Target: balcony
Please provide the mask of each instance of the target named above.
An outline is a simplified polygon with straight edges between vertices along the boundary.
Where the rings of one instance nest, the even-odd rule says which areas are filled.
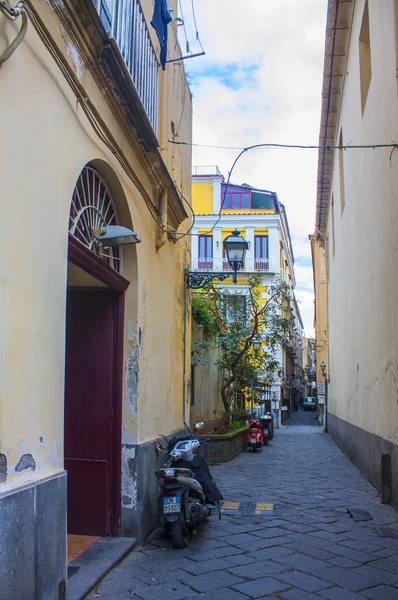
[[[197,259],[197,270],[210,271],[214,270],[213,269],[213,258],[201,258]]]
[[[268,258],[255,258],[254,261],[254,271],[269,272],[270,272],[270,259]]]
[[[222,259],[222,270],[225,271],[230,271],[232,272],[233,270],[227,260],[228,259]],[[244,272],[245,270],[245,265],[244,265],[240,267],[236,270]]]
[[[202,166],[192,166],[192,176],[217,176],[222,177],[222,174],[217,166],[218,165],[206,165]]]
[[[120,52],[153,130],[156,136],[158,129],[158,100],[159,96],[158,71],[158,60],[150,36],[147,24],[139,0],[93,0],[94,4],[103,26],[111,40],[113,38]]]
[[[205,257],[192,257],[192,267],[195,272],[197,270],[202,271],[233,271],[225,258]],[[266,258],[257,259],[252,257],[247,258],[243,267],[237,270],[241,272],[252,273],[272,273],[272,264],[270,259]]]

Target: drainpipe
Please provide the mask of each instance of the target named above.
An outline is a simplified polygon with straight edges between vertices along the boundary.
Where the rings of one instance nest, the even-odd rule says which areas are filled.
[[[159,228],[156,243],[156,249],[157,251],[166,243],[167,239],[167,210],[168,198],[167,187],[162,192],[160,198],[160,209],[163,226]]]
[[[187,377],[186,368],[187,342],[187,278],[188,268],[184,268],[183,287],[184,285],[183,296],[183,412],[182,410],[183,421],[184,425],[186,422],[186,381]]]

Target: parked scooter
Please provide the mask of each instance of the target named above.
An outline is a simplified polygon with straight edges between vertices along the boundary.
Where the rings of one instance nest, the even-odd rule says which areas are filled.
[[[262,427],[263,435],[263,444],[266,445],[268,444],[268,441],[272,440],[272,439],[274,435],[274,430],[273,419],[271,414],[267,413],[259,418],[259,421]]]
[[[263,430],[262,426],[259,421],[255,420],[256,419],[251,419],[249,423],[249,430],[247,434],[247,438],[248,448],[251,448],[254,453],[258,449],[262,450],[263,438]]]
[[[218,510],[220,516],[219,503],[223,497],[211,475],[205,458],[197,454],[199,446],[209,440],[200,441],[193,436],[187,424],[187,435],[175,438],[169,442],[166,438],[168,454],[164,467],[156,472],[161,491],[158,501],[158,519],[160,526],[169,530],[174,545],[179,548],[183,548],[188,545],[195,525],[206,520],[210,515],[212,510]],[[205,425],[199,422],[195,427],[196,432]],[[158,450],[163,448],[159,445]]]

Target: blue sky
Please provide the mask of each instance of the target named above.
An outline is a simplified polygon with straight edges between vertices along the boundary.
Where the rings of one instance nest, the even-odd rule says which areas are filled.
[[[194,117],[194,142],[198,144],[243,147],[259,143],[279,143],[309,145],[318,145],[327,0],[279,0],[275,3],[264,0],[231,0],[227,3],[211,0],[193,0],[200,37],[206,55],[184,61],[193,95]],[[313,334],[313,283],[310,248],[308,234],[314,232],[317,170],[317,150],[293,150],[265,149],[248,151],[235,166],[233,182],[239,184],[246,182],[255,187],[273,190],[286,207],[296,263],[296,292],[307,336]],[[193,165],[216,164],[226,177],[237,154],[237,150],[193,147]],[[191,0],[181,0],[187,34],[192,52],[200,52],[201,48],[195,38]],[[185,45],[185,31],[179,26],[180,41]]]

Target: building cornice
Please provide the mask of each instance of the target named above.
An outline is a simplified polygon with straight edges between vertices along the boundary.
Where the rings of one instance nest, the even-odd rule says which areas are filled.
[[[328,147],[337,145],[339,116],[342,92],[344,85],[353,11],[355,0],[329,0],[328,4],[322,92],[321,122],[320,126],[318,162],[316,219],[315,228],[323,233],[326,232],[334,163],[335,150]]]

